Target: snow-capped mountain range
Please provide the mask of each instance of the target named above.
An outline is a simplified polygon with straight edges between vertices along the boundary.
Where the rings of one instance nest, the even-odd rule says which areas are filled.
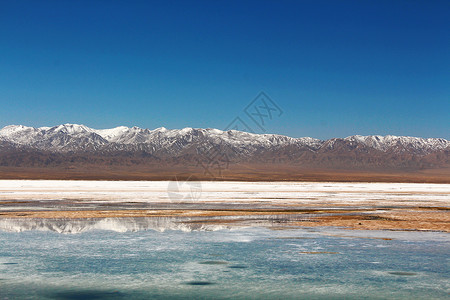
[[[122,126],[110,129],[93,129],[83,125],[65,124],[60,126],[35,128],[18,125],[7,126],[0,130],[0,178],[45,178],[130,179],[169,180],[180,174],[187,177],[192,175],[205,180],[218,178],[238,180],[251,180],[265,178],[269,180],[298,180],[316,172],[362,172],[379,176],[390,176],[394,173],[410,174],[428,169],[439,170],[431,180],[435,182],[450,182],[450,141],[439,138],[423,138],[400,136],[358,136],[321,140],[308,137],[296,138],[273,134],[257,134],[233,130],[225,131],[214,129],[188,128],[171,130],[164,128],[158,128],[153,130]],[[315,175],[311,180],[330,178]],[[333,180],[343,180],[348,177],[333,177]],[[405,180],[402,174],[399,181]],[[382,181],[387,177],[379,177]]]
[[[35,128],[21,125],[13,125],[7,126],[0,130],[0,142],[19,147],[26,147],[51,152],[104,151],[144,151],[154,154],[160,152],[166,152],[175,155],[181,154],[193,146],[198,147],[216,147],[232,149],[237,154],[247,155],[265,150],[274,150],[288,147],[292,147],[313,152],[324,150],[330,151],[343,144],[353,149],[360,147],[377,150],[382,152],[409,153],[420,155],[426,155],[436,151],[450,150],[450,141],[442,138],[423,138],[391,135],[383,136],[376,135],[364,136],[356,135],[341,139],[337,138],[326,140],[321,140],[308,137],[296,138],[273,134],[256,134],[234,130],[224,131],[216,129],[205,129],[189,128],[169,130],[163,127],[152,130],[135,127],[128,127],[122,126],[110,129],[93,129],[83,125],[71,124],[58,125],[60,126]]]

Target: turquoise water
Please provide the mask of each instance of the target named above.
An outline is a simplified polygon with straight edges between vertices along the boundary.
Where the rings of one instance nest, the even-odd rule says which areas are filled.
[[[150,230],[123,233],[95,230],[77,234],[60,234],[48,231],[0,232],[0,299],[190,299],[194,298],[211,299],[385,299],[449,299],[450,279],[449,261],[450,245],[447,234],[428,232],[382,232],[348,231],[332,229],[294,229],[276,230],[264,228],[242,228],[230,230],[184,232],[173,230],[162,232]],[[393,238],[388,241],[380,238]]]

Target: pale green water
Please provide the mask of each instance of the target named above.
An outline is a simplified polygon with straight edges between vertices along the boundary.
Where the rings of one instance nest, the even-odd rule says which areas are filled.
[[[51,232],[30,231],[18,233],[0,232],[0,299],[232,299],[362,299],[449,299],[450,278],[449,261],[450,246],[448,235],[443,233],[395,232],[358,232],[327,229],[312,229],[272,230],[264,228],[248,228],[231,230],[182,232],[178,231],[144,231],[120,233],[109,231],[93,231],[70,235]],[[343,233],[347,235],[370,235],[395,238],[390,240],[326,236],[325,233]],[[311,254],[301,252],[317,252]]]

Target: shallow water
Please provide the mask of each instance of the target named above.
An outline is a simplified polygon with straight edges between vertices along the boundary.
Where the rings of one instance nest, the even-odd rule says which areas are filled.
[[[213,231],[190,231],[170,230],[163,232],[148,230],[121,232],[94,229],[77,234],[60,234],[50,231],[0,232],[0,299],[183,299],[187,298],[220,299],[272,299],[276,298],[293,299],[393,299],[438,299],[449,298],[450,282],[449,254],[450,248],[448,234],[432,232],[349,231],[327,228],[312,228],[276,230],[255,227],[228,229]]]

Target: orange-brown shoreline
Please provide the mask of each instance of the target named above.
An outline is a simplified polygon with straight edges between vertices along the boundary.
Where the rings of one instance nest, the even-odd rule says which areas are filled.
[[[297,212],[299,211],[284,211],[276,210],[272,211],[244,210],[201,210],[197,209],[191,210],[184,209],[162,210],[135,209],[119,210],[61,210],[0,212],[0,218],[31,218],[54,219],[79,219],[92,218],[157,217],[175,218],[180,217],[201,217],[201,219],[194,222],[232,225],[239,226],[240,222],[250,216],[279,216],[283,215],[300,216],[307,214],[303,221],[287,221],[280,226],[288,228],[295,226],[306,227],[329,226],[357,230],[410,230],[450,232],[450,208],[436,207],[404,207],[380,212],[375,209],[361,211],[353,209],[346,209],[332,210],[332,214],[327,210]],[[223,217],[226,216],[242,217],[242,220],[232,220],[214,219],[214,217]]]

